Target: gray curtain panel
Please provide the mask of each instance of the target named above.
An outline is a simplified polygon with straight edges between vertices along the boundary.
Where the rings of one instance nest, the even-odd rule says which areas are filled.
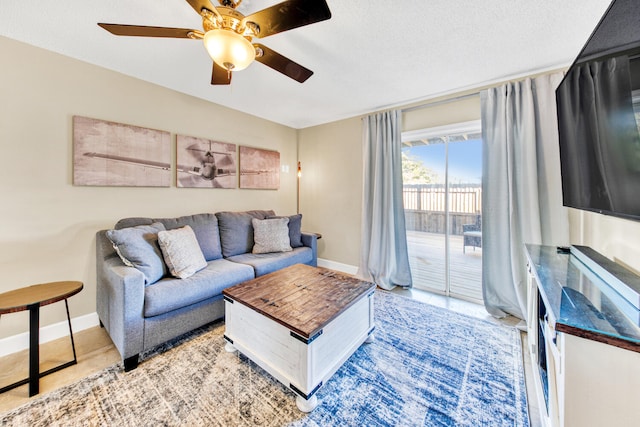
[[[482,224],[483,244],[483,293],[485,306],[493,316],[502,317],[508,314],[524,319],[526,315],[526,258],[524,243],[554,245],[567,245],[569,241],[568,212],[562,205],[562,200],[555,91],[562,78],[562,73],[556,73],[492,88],[481,92],[483,148],[483,220]]]
[[[412,282],[408,255],[402,194],[401,127],[401,114],[398,110],[371,115],[363,119],[363,202],[361,251],[358,275],[374,283],[384,289],[390,290],[396,286],[411,287]]]

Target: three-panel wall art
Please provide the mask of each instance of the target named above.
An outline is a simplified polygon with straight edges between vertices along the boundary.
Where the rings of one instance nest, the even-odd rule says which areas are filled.
[[[170,132],[73,115],[73,184],[81,186],[124,186],[147,187],[170,187],[172,175],[171,148],[171,136]],[[229,143],[176,134],[176,160],[175,165],[176,185],[180,188],[217,188],[234,189],[238,187],[242,189],[278,189],[280,181],[280,152],[238,145]]]

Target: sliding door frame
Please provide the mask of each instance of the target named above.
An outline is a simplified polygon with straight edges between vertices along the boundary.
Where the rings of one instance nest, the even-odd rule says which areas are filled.
[[[474,121],[461,122],[447,125],[402,132],[401,139],[401,143],[440,137],[444,137],[445,149],[445,227],[445,296],[449,297],[451,293],[450,272],[450,220],[449,197],[449,136],[469,133],[481,133],[481,120],[472,120]]]

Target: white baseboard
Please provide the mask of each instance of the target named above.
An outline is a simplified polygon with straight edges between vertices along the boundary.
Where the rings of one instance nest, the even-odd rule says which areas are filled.
[[[318,266],[347,273],[347,274],[356,275],[359,267],[328,260],[319,258],[318,261]]]
[[[29,348],[29,332],[19,334],[0,339],[0,357],[24,350]],[[68,323],[67,320],[46,326],[40,328],[40,335],[39,340],[41,344],[61,338],[69,336]],[[99,319],[97,313],[96,312],[77,317],[71,319],[72,329],[74,333],[99,325]]]

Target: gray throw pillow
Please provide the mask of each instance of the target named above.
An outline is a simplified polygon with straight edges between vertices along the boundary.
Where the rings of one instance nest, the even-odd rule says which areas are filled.
[[[254,244],[252,253],[257,254],[279,252],[288,252],[292,251],[289,237],[288,218],[268,219],[261,220],[253,218],[252,222],[254,233]]]
[[[121,219],[114,225],[114,229],[118,230],[121,229],[134,227],[142,225],[150,225],[156,222],[162,222],[160,221],[155,221],[151,218],[143,217],[130,217]]]
[[[209,261],[222,258],[222,253],[218,225],[218,221],[216,215],[212,213],[201,213],[199,214],[191,215],[174,218],[154,218],[137,217],[125,218],[118,221],[114,227],[116,229],[127,228],[142,225],[148,225],[158,222],[163,224],[167,230],[190,226],[195,234],[205,259]]]
[[[207,263],[202,252],[195,234],[191,227],[187,225],[181,228],[158,232],[158,240],[165,261],[169,270],[173,276],[183,279],[187,278],[206,267]]]
[[[290,244],[292,248],[302,247],[303,246],[301,234],[301,224],[302,214],[297,214],[289,216],[271,216],[267,219],[282,218],[288,218],[289,220],[288,226],[289,232]]]
[[[161,222],[165,227],[168,230],[189,226],[193,231],[203,254],[206,260],[209,261],[222,258],[222,254],[217,216],[211,212],[192,215],[175,218],[167,218],[155,219],[154,222]]]
[[[252,218],[265,219],[266,217],[276,215],[273,211],[252,210],[254,211],[236,212],[221,212],[215,213],[218,221],[219,230],[223,256],[226,257],[247,253],[251,253],[254,245],[254,235],[252,223]]]
[[[167,271],[160,248],[158,244],[158,232],[166,230],[162,223],[154,223],[150,225],[143,225],[115,230],[109,230],[105,233],[111,241],[116,251],[122,260],[124,264],[135,268],[141,271],[145,277],[145,284],[149,284],[154,283],[164,276],[165,276]]]

